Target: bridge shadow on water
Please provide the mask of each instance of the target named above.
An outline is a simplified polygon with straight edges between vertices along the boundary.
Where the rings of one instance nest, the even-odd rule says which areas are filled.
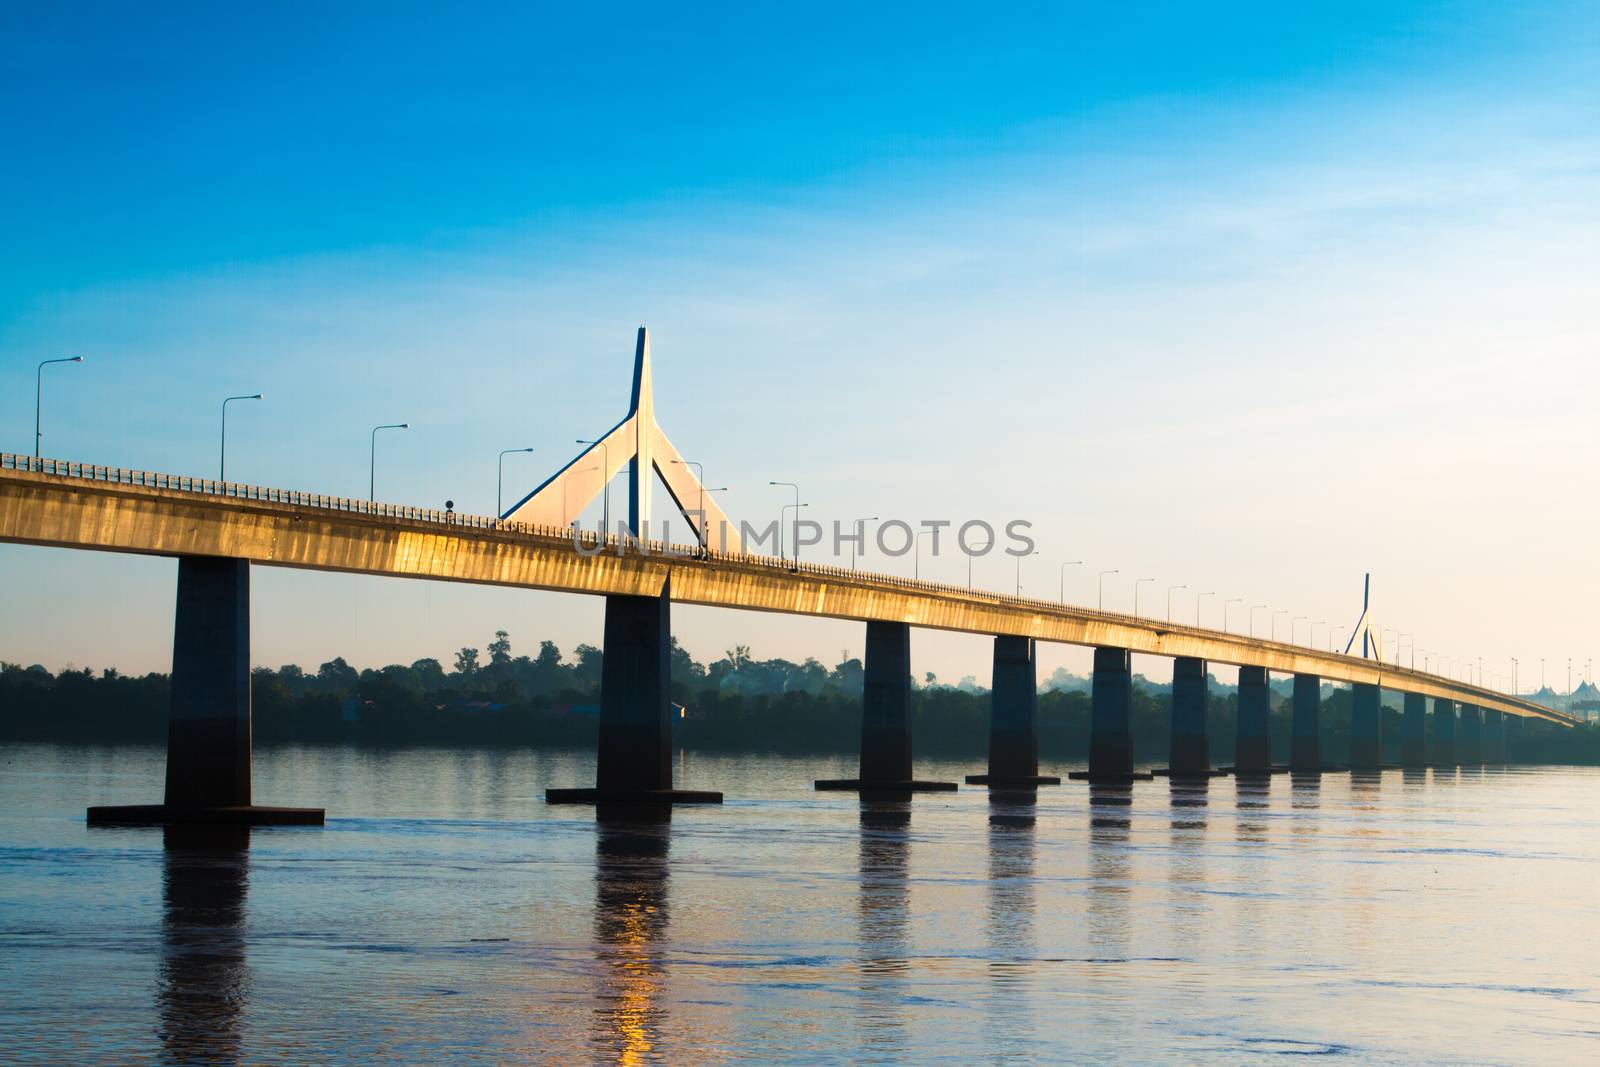
[[[163,911],[157,993],[158,1034],[165,1062],[238,1063],[241,1053],[241,1021],[248,998],[250,982],[243,928],[249,877],[249,827],[170,826],[163,830]]]
[[[601,970],[595,1002],[593,1043],[606,1059],[625,1064],[659,1058],[666,1010],[664,1002],[665,962],[662,947],[669,925],[669,876],[672,808],[664,806],[602,806],[596,813],[595,936]]]

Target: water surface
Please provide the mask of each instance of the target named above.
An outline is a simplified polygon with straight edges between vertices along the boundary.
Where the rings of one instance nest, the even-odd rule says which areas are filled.
[[[725,806],[677,809],[669,819],[597,818],[593,809],[544,806],[542,789],[591,780],[590,759],[576,754],[471,750],[270,749],[256,754],[257,801],[326,806],[328,826],[199,834],[85,826],[86,805],[158,800],[165,758],[160,750],[0,746],[0,1002],[6,1062],[717,1061],[1099,1060],[1233,1064],[1315,1053],[1361,1063],[1593,1063],[1600,1033],[1600,771],[1523,767],[1177,787],[1161,781],[1099,792],[1075,783],[1002,802],[977,787],[896,804],[810,790],[812,778],[850,776],[851,760],[680,756],[680,785],[726,790]],[[925,763],[918,776],[958,778],[974,766]]]

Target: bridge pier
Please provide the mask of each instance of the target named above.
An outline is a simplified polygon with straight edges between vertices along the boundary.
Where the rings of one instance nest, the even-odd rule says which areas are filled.
[[[1224,771],[1212,769],[1207,722],[1208,691],[1207,666],[1204,660],[1193,657],[1179,657],[1174,661],[1173,674],[1169,758],[1169,766],[1153,773],[1175,779],[1216,777],[1226,775]]]
[[[1422,694],[1407,692],[1404,696],[1404,704],[1402,724],[1402,763],[1409,767],[1419,767],[1427,764],[1426,725],[1426,698]]]
[[[1268,686],[1268,671],[1263,667],[1244,666],[1239,668],[1236,717],[1235,761],[1231,770],[1237,776],[1258,776],[1281,772],[1285,768],[1273,766],[1270,737],[1270,692]]]
[[[1464,765],[1481,765],[1483,761],[1481,714],[1479,707],[1469,704],[1462,704],[1460,714],[1458,749],[1458,762]]]
[[[210,557],[179,557],[172,671],[170,679],[168,747],[164,804],[88,808],[87,819],[92,824],[216,823],[250,825],[290,824],[322,825],[323,809],[263,807],[252,804],[252,733],[250,677],[250,566],[247,560]]]
[[[1434,701],[1430,755],[1430,760],[1433,765],[1443,767],[1453,767],[1457,765],[1456,742],[1456,713],[1454,701],[1448,698],[1436,697]]]
[[[860,775],[858,779],[816,780],[815,789],[892,793],[956,790],[956,783],[914,780],[913,775],[911,716],[910,624],[870,620],[867,625],[864,673]]]
[[[1503,764],[1505,760],[1504,716],[1500,711],[1486,708],[1483,712],[1483,739],[1482,748],[1484,763]]]
[[[1524,734],[1525,719],[1521,716],[1506,714],[1503,726],[1505,753],[1505,762],[1510,763],[1516,762],[1510,754],[1514,746],[1519,747]]]
[[[1304,674],[1295,674],[1293,682],[1290,771],[1299,774],[1315,774],[1324,770],[1320,748],[1320,696],[1321,680],[1319,676]]]
[[[670,579],[657,596],[610,595],[606,596],[596,788],[554,788],[546,790],[546,803],[621,804],[722,803],[721,792],[684,790],[673,788],[670,685]]]
[[[1377,685],[1366,683],[1356,683],[1352,685],[1351,738],[1350,765],[1352,769],[1369,770],[1381,768],[1383,764],[1381,738],[1381,688]]]
[[[1032,638],[998,635],[994,640],[988,773],[966,776],[967,784],[1001,787],[1025,787],[1060,784],[1060,777],[1038,775],[1036,648]]]
[[[1104,783],[1123,783],[1136,780],[1151,780],[1154,774],[1134,771],[1131,732],[1131,653],[1125,648],[1095,647],[1091,683],[1091,733],[1088,771],[1069,773],[1070,779]]]

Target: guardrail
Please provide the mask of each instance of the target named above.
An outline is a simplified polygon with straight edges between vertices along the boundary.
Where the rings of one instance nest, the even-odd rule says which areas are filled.
[[[1061,603],[929,581],[745,553],[729,553],[696,545],[602,534],[596,531],[507,521],[498,518],[161,473],[0,453],[0,469],[208,496],[269,503],[436,525],[455,531],[480,530],[562,542],[588,548],[696,560],[710,564],[722,562],[784,570],[796,575],[855,581],[1055,614],[1066,614],[1116,624],[1159,627],[1164,632],[1216,637],[1216,631]],[[1443,682],[1465,694],[1477,693],[1497,699],[1507,697],[1540,708],[1514,694],[1503,694],[1456,680],[1379,662],[1382,670]],[[1364,657],[1248,637],[1265,647],[1366,662]]]

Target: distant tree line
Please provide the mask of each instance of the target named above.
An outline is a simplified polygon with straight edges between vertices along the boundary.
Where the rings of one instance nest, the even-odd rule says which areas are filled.
[[[568,659],[552,641],[541,641],[536,655],[514,655],[508,633],[499,630],[485,649],[461,648],[448,671],[436,658],[359,671],[337,657],[310,674],[294,664],[251,672],[256,742],[388,745],[490,745],[585,748],[596,744],[602,650],[580,643]],[[673,722],[677,743],[692,749],[801,754],[849,754],[858,750],[863,672],[860,659],[847,659],[830,668],[817,661],[758,660],[741,644],[706,666],[671,642],[672,697],[684,710]],[[54,674],[42,667],[0,662],[0,740],[76,743],[164,743],[167,726],[168,677],[161,673],[125,677],[116,670],[66,669]],[[917,755],[982,759],[987,752],[989,696],[968,679],[949,687],[928,673],[913,693],[913,726]],[[1085,682],[1058,670],[1039,699],[1038,726],[1041,757],[1045,762],[1083,760],[1088,751],[1090,699]],[[1170,697],[1167,688],[1138,678],[1133,693],[1132,731],[1137,760],[1162,764],[1168,751]],[[1536,762],[1600,763],[1600,730],[1592,726],[1522,739],[1513,756]],[[1349,751],[1350,690],[1327,689],[1320,722],[1325,759],[1341,761]],[[1211,697],[1208,713],[1214,764],[1232,763],[1236,695],[1220,685]],[[1287,762],[1290,732],[1287,693],[1272,691],[1274,757]],[[1385,706],[1382,725],[1387,758],[1400,759],[1400,712]]]

